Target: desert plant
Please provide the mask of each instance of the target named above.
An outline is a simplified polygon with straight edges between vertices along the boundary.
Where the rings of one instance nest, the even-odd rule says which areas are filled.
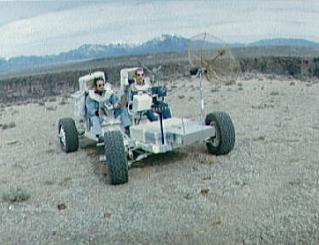
[[[20,187],[15,187],[17,188],[11,188],[6,192],[3,193],[2,196],[3,201],[14,203],[15,202],[22,202],[27,200],[30,198],[30,194],[25,190]]]
[[[56,102],[57,101],[56,97],[52,97],[48,99],[48,102]]]
[[[55,106],[47,106],[44,108],[48,111],[54,111],[58,108]]]
[[[16,127],[16,123],[13,121],[7,124],[1,124],[1,126],[3,130]]]
[[[59,104],[62,105],[68,104],[68,99],[64,97],[63,96]]]

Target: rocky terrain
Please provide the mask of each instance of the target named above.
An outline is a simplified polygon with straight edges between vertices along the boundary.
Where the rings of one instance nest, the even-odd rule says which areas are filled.
[[[208,154],[205,145],[201,143],[164,155],[155,155],[139,163],[129,170],[129,183],[119,186],[110,186],[107,166],[99,162],[100,151],[85,141],[81,141],[82,147],[78,152],[66,154],[61,151],[57,138],[57,122],[59,118],[72,115],[73,105],[68,93],[75,88],[75,82],[70,80],[69,89],[62,90],[66,95],[62,96],[44,94],[40,100],[0,106],[0,244],[204,244],[319,244],[319,185],[318,178],[319,108],[319,84],[317,78],[306,78],[302,81],[283,76],[244,74],[236,84],[219,86],[204,82],[207,111],[228,111],[233,119],[236,131],[236,146],[229,155],[216,157]],[[167,83],[170,93],[168,98],[175,116],[196,117],[198,113],[198,84],[185,76]],[[11,88],[6,81],[1,81],[1,90]],[[46,82],[47,86],[57,86]]]

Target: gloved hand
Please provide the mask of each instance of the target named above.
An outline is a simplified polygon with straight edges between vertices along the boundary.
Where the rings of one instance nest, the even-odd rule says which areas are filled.
[[[100,108],[99,111],[99,115],[102,116],[106,114],[103,108]]]

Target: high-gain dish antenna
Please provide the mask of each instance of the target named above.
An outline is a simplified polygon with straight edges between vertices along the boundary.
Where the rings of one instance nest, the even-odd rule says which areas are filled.
[[[188,56],[190,64],[193,71],[195,68],[197,77],[199,77],[200,85],[201,113],[201,121],[203,121],[204,113],[205,113],[202,83],[203,76],[210,82],[216,84],[214,85],[232,83],[236,81],[238,77],[240,70],[240,64],[239,62],[232,53],[228,45],[223,41],[205,32],[197,35],[191,38],[190,41],[188,51]]]

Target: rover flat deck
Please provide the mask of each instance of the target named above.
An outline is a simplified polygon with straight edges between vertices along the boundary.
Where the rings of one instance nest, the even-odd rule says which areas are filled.
[[[162,142],[162,138],[160,126],[160,121],[150,122],[144,123],[139,125],[133,126],[130,129],[131,138],[136,141],[136,145],[142,148],[147,151],[155,153],[165,152],[184,145],[188,145],[199,141],[207,139],[215,135],[215,128],[210,126],[206,126],[197,121],[192,120],[188,119],[176,118],[164,119],[163,122],[164,144]]]

